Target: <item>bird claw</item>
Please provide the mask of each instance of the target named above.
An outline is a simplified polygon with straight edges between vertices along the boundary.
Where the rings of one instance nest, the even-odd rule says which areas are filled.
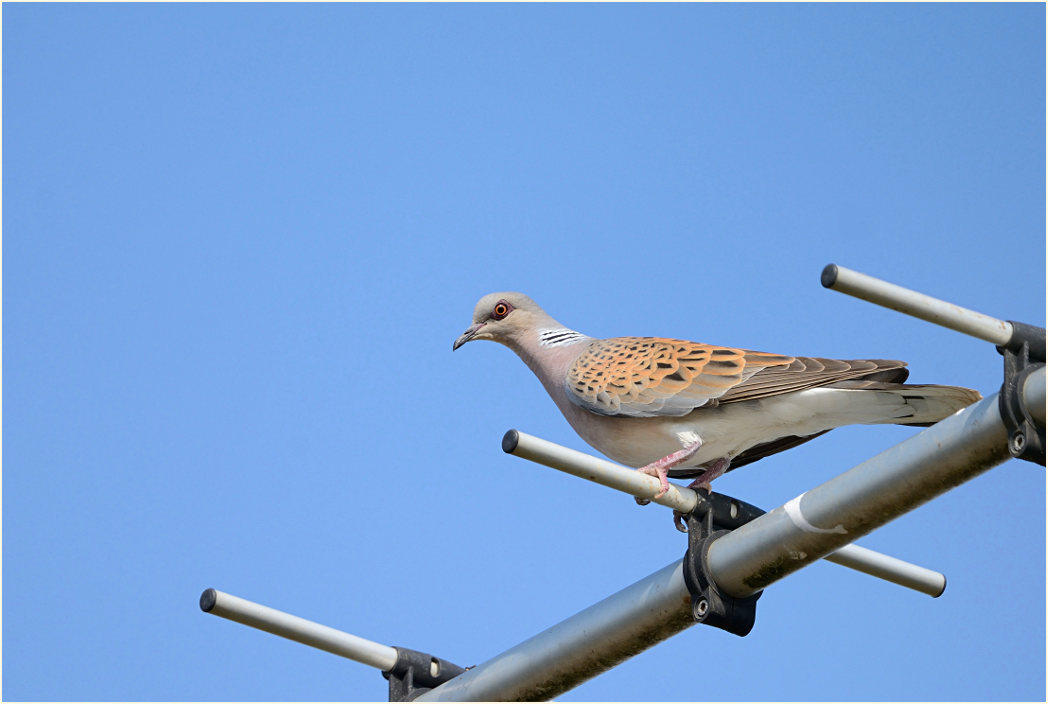
[[[643,474],[657,478],[660,482],[660,491],[656,494],[651,499],[634,497],[639,506],[640,505],[647,505],[652,500],[657,500],[666,494],[670,487],[668,480],[668,468],[661,467],[658,463],[652,463],[636,470]]]
[[[711,481],[725,473],[730,465],[730,461],[726,458],[720,458],[712,463],[711,467],[688,485],[688,488],[698,491],[703,490],[707,497],[712,491]],[[677,511],[673,511],[673,519],[675,528],[680,532],[687,533],[688,529],[685,519],[685,515]]]
[[[668,473],[670,468],[679,465],[694,455],[702,445],[700,441],[692,445],[637,470],[642,473],[659,479],[661,490],[652,498],[657,500],[669,491]],[[711,492],[710,482],[725,471],[729,465],[729,461],[725,458],[714,461],[713,470],[707,470],[694,481],[689,488],[704,488]],[[687,533],[688,529],[683,514],[675,510],[673,514],[674,526],[680,532]],[[648,499],[635,497],[636,504],[644,506],[652,501]]]

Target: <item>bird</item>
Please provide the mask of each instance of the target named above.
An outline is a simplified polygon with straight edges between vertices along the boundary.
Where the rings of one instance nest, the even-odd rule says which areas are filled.
[[[842,425],[862,424],[932,425],[982,398],[978,391],[956,386],[904,383],[909,372],[904,361],[880,359],[841,360],[769,353],[662,337],[594,338],[560,324],[530,298],[519,292],[498,292],[483,296],[475,306],[471,325],[453,342],[453,351],[474,340],[491,340],[510,348],[528,365],[573,429],[585,442],[611,459],[660,480],[659,498],[669,490],[669,478],[695,478],[689,487],[711,491],[711,483],[726,472],[799,445]]]

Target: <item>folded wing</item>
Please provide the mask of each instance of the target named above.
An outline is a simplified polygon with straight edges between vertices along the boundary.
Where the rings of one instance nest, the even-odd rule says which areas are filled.
[[[596,413],[634,417],[683,416],[700,407],[762,398],[854,379],[864,379],[880,382],[902,382],[907,375],[904,362],[893,360],[836,360],[780,355],[665,338],[624,337],[593,341],[569,368],[565,382],[569,398],[575,403]]]

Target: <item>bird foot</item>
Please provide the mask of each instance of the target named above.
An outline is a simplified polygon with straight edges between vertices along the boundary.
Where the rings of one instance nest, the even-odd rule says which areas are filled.
[[[695,490],[704,489],[708,492],[712,491],[711,485],[712,481],[725,473],[730,466],[730,458],[719,458],[708,466],[704,472],[688,485],[688,488]],[[686,533],[688,529],[684,521],[684,515],[674,510],[673,519],[675,528],[679,531]]]
[[[658,466],[658,462],[650,464],[636,470],[643,474],[657,478],[660,482],[660,492],[656,494],[654,498],[657,499],[664,495],[669,490],[668,473],[668,468],[663,468]],[[642,506],[648,504],[652,501],[646,498],[634,497],[637,504]]]
[[[669,455],[638,469],[642,473],[657,478],[660,482],[660,490],[652,499],[659,499],[669,490],[668,473],[670,469],[686,461],[696,454],[702,445],[701,440],[696,440],[695,442]],[[636,502],[640,505],[646,505],[650,500],[635,497]]]

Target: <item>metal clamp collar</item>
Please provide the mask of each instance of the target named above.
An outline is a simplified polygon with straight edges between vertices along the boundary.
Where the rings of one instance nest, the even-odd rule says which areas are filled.
[[[688,527],[688,547],[683,563],[683,570],[685,583],[692,597],[692,614],[696,621],[719,628],[740,636],[746,636],[754,626],[756,602],[763,592],[758,592],[746,598],[735,598],[721,592],[710,573],[707,559],[710,545],[716,540],[733,530],[765,513],[762,509],[726,496],[701,489],[696,492],[699,500],[692,512],[683,517]]]

